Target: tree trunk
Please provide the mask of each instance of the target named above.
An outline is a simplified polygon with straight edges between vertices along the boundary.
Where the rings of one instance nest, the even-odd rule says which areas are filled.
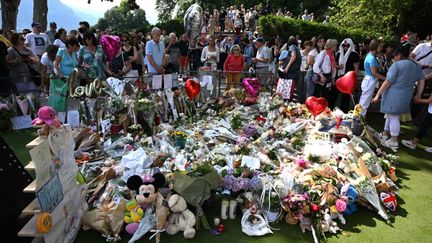
[[[1,0],[2,20],[2,28],[4,31],[7,30],[16,30],[17,20],[18,11],[18,7],[20,3],[20,0]]]
[[[47,0],[33,0],[33,21],[37,21],[41,24],[42,28],[42,32],[45,32],[47,27],[47,19],[48,9]]]

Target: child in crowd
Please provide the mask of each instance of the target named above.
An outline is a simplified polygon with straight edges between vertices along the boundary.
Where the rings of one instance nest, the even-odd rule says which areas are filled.
[[[432,95],[427,99],[422,99],[414,100],[418,103],[425,104],[429,104],[428,107],[428,111],[427,111],[423,121],[416,135],[413,139],[409,140],[401,140],[402,144],[406,147],[414,150],[416,147],[419,141],[425,137],[429,128],[432,126]],[[426,147],[425,150],[427,152],[432,153],[432,147]]]

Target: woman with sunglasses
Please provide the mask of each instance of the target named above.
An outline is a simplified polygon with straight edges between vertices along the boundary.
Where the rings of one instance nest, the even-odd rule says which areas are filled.
[[[24,45],[25,40],[23,36],[17,33],[13,33],[11,36],[11,42],[12,46],[8,48],[6,59],[6,63],[8,64],[10,73],[10,77],[12,81],[15,85],[16,90],[18,94],[23,93],[29,91],[33,91],[37,90],[36,84],[31,81],[31,75],[29,65],[33,65],[38,64],[39,60],[32,50]]]
[[[121,37],[122,43],[122,52],[123,52],[128,55],[129,59],[127,60],[131,63],[132,69],[133,70],[137,70],[139,73],[139,68],[137,64],[138,59],[139,59],[138,55],[138,51],[136,47],[133,45],[132,44],[130,35],[128,33],[124,33]]]
[[[126,53],[122,51],[121,44],[120,42],[116,42],[114,47],[117,51],[116,55],[115,55],[111,61],[111,62],[107,61],[106,64],[106,71],[107,73],[110,77],[123,78],[125,74],[126,74],[130,71],[132,67],[130,61],[128,61],[129,57]]]
[[[102,79],[106,78],[105,71],[105,66],[106,58],[102,48],[98,43],[95,34],[89,31],[84,33],[84,37],[85,45],[80,48],[78,55],[79,64],[81,65],[85,74],[85,79],[92,81],[97,78]]]
[[[344,75],[350,71],[355,71],[357,75],[359,69],[360,63],[359,55],[354,49],[354,42],[349,38],[345,38],[342,42],[339,47],[339,51],[336,55],[336,60],[338,69],[336,77],[336,80]],[[334,85],[331,90],[332,96],[331,94],[329,101],[329,106],[332,110],[334,108],[339,95],[341,95],[340,108],[344,113],[348,113],[351,100],[351,96],[348,94],[344,94],[339,91]]]
[[[244,58],[242,54],[241,53],[240,46],[238,45],[233,45],[227,58],[224,64],[224,69],[226,76],[227,81],[227,85],[226,90],[228,90],[232,88],[237,88],[240,81],[241,72],[242,72],[244,65]]]

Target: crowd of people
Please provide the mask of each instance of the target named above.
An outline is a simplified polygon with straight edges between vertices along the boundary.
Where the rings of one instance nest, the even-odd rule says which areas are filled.
[[[263,37],[257,24],[257,18],[261,15],[274,12],[269,2],[260,12],[255,8],[250,9],[230,7],[226,9],[216,10],[211,14],[205,12],[202,35],[192,38],[183,33],[169,33],[156,27],[146,34],[129,31],[117,34],[120,38],[116,54],[108,61],[107,54],[101,46],[102,35],[112,35],[110,30],[92,30],[88,22],[82,20],[76,30],[57,29],[56,23],[52,22],[48,31],[42,33],[42,26],[37,21],[31,24],[32,31],[19,33],[11,31],[2,31],[0,39],[0,57],[1,93],[8,94],[11,90],[16,93],[39,90],[49,90],[49,76],[54,75],[61,78],[69,76],[76,67],[80,69],[79,75],[82,82],[99,78],[114,77],[121,78],[134,69],[139,76],[172,73],[193,74],[202,69],[225,72],[227,90],[238,87],[243,73],[254,74],[265,88],[279,78],[303,83],[306,88],[305,97],[313,96],[326,98],[331,109],[337,106],[346,114],[353,105],[351,96],[340,92],[335,86],[335,81],[350,71],[364,74],[360,89],[359,103],[363,108],[362,115],[365,116],[371,103],[381,102],[381,112],[385,114],[386,122],[382,136],[384,145],[397,150],[400,130],[400,119],[404,120],[410,112],[412,98],[418,104],[429,104],[427,112],[417,136],[411,140],[403,140],[402,143],[409,148],[415,148],[418,141],[424,137],[428,128],[432,125],[432,109],[431,98],[421,97],[426,83],[432,76],[432,41],[430,36],[423,42],[413,32],[405,35],[397,47],[380,39],[367,40],[363,43],[355,43],[349,38],[339,41],[335,39],[326,39],[317,32],[317,36],[303,42],[299,35],[294,35],[283,41],[279,36],[267,39]],[[303,20],[312,20],[313,16],[304,11]],[[39,71],[39,81],[33,77]],[[280,9],[275,14],[283,14]],[[380,84],[379,91],[374,92]]]

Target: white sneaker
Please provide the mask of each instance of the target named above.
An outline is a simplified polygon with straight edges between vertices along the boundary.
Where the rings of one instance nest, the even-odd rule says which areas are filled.
[[[401,143],[406,147],[410,149],[414,150],[416,149],[416,145],[411,142],[413,141],[409,140],[402,140]]]
[[[389,146],[389,147],[392,151],[396,153],[398,148],[398,142],[394,142],[390,140],[392,139],[386,141]]]
[[[429,147],[425,148],[425,151],[431,153],[432,153],[432,147]]]
[[[393,150],[395,152],[397,152],[398,147],[398,143],[396,142],[392,142],[390,138],[389,140],[381,140],[381,145],[387,148],[389,148]]]

